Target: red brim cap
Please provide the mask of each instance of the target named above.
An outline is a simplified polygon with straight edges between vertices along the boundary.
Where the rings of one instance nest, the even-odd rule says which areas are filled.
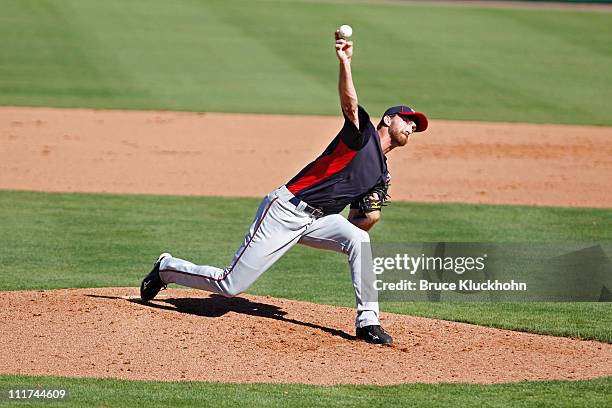
[[[416,132],[420,132],[425,131],[428,127],[428,120],[425,114],[424,114],[420,112],[399,112],[396,114],[398,114],[405,117],[410,117],[415,123],[417,127],[416,128]]]

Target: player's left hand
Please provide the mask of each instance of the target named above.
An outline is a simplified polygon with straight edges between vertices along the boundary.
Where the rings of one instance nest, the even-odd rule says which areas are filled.
[[[381,211],[383,206],[386,206],[389,198],[388,190],[389,186],[388,182],[383,181],[378,184],[371,189],[366,196],[361,199],[359,203],[359,209],[365,214],[375,211]]]

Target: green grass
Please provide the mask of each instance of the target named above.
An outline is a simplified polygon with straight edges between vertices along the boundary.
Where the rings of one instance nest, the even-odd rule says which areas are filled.
[[[182,382],[156,382],[84,379],[74,379],[51,377],[0,376],[0,388],[4,390],[11,388],[63,388],[69,390],[70,398],[65,402],[45,403],[44,407],[124,407],[129,406],[176,407],[201,406],[228,407],[240,406],[257,407],[328,407],[332,406],[353,407],[385,406],[456,407],[501,407],[505,406],[524,407],[602,407],[612,404],[612,377],[586,381],[526,382],[498,385],[434,384],[408,384],[396,386],[344,386],[322,387],[301,385],[255,384],[229,384]],[[6,403],[1,406],[41,406],[40,403],[26,404]]]
[[[383,311],[469,323],[500,328],[544,334],[612,342],[612,306],[608,303],[550,303],[546,302],[528,303],[419,303],[383,303]]]
[[[390,105],[402,102],[412,104],[435,118],[612,125],[612,52],[608,42],[612,35],[612,13],[582,12],[563,10],[529,10],[392,4],[270,0],[264,1],[210,0],[174,2],[167,0],[0,0],[0,105],[13,105],[239,112],[339,114],[336,86],[337,66],[330,33],[341,23],[353,24],[356,49],[354,75],[360,100],[376,116]]]
[[[223,199],[223,206],[219,206],[219,199],[214,197],[167,197],[139,195],[67,194],[0,191],[0,290],[43,289],[80,287],[137,286],[156,256],[164,250],[198,263],[226,266],[249,226],[259,199]],[[508,241],[559,241],[563,240],[608,241],[612,239],[612,210],[435,204],[394,203],[385,210],[384,218],[371,234],[375,242],[463,241],[501,242]],[[612,342],[612,316],[610,304],[591,303],[459,304],[403,303],[383,305],[384,310],[536,332],[579,337]],[[299,246],[290,251],[255,283],[248,293],[303,300],[334,305],[353,306],[354,300],[346,259],[343,255]]]

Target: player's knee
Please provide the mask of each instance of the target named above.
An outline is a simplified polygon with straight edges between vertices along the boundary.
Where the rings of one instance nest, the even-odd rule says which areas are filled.
[[[365,230],[358,228],[354,228],[350,238],[351,244],[353,244],[353,246],[357,246],[362,243],[366,242],[370,242],[370,238],[369,233]]]
[[[348,241],[344,247],[344,251],[347,255],[352,256],[359,256],[362,250],[365,242],[369,245],[370,239],[368,232],[362,229],[355,227],[348,239]]]
[[[370,236],[368,232],[367,231],[361,230],[360,233],[359,241],[362,243],[367,242],[369,243],[370,241]]]

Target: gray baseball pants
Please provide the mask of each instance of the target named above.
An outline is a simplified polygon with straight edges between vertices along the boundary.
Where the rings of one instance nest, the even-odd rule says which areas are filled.
[[[198,265],[173,257],[164,258],[160,265],[160,277],[166,283],[174,283],[185,286],[204,290],[230,297],[237,295],[249,287],[288,250],[297,243],[316,248],[336,251],[347,255],[356,299],[357,314],[356,323],[357,327],[379,324],[379,308],[376,295],[368,291],[367,300],[363,293],[362,282],[366,274],[373,274],[372,259],[368,233],[358,228],[341,215],[337,214],[316,218],[303,211],[305,203],[296,206],[288,201],[294,196],[286,187],[282,186],[265,197],[258,209],[256,215],[242,244],[236,252],[230,265],[224,269],[212,266]]]

